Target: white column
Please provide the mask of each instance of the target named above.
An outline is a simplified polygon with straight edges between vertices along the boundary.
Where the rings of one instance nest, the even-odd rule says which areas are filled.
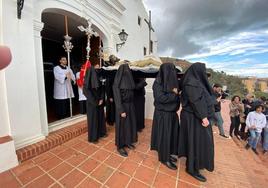
[[[17,19],[17,10],[16,1],[2,1],[2,8],[3,20],[2,20],[3,42],[9,46],[13,55],[12,62],[7,69],[5,69],[6,90],[10,128],[11,134],[14,140],[16,149],[21,148],[44,139],[46,139],[42,132],[40,114],[40,107],[39,94],[38,92],[39,84],[37,76],[37,71],[35,55],[34,35],[33,10],[34,10],[33,3],[36,1],[31,0],[25,1],[21,19]]]
[[[8,110],[7,95],[6,85],[5,72],[4,70],[0,70],[0,119],[1,123],[0,128],[0,137],[9,136],[11,136],[11,134],[9,116]],[[0,173],[18,165],[18,162],[15,149],[14,141],[12,139],[11,141],[0,143],[0,154],[1,152],[0,159]],[[0,45],[3,45],[3,33],[2,29],[3,27],[2,20],[3,16],[2,7],[2,1],[0,1]]]
[[[1,72],[0,70],[0,107],[1,105],[0,112],[1,125],[0,132],[0,137],[7,136],[5,135],[10,135],[10,126],[8,110],[7,98],[6,91],[6,86],[5,73],[3,69]]]
[[[44,23],[37,20],[34,20],[34,38],[35,54],[36,68],[37,76],[38,88],[39,106],[40,112],[41,130],[43,135],[47,136],[48,134],[48,127],[47,114],[46,99],[45,92],[44,73],[43,62],[42,45],[42,41],[41,32],[44,26]]]
[[[8,108],[6,91],[6,87],[5,74],[4,70],[0,71],[0,116],[1,124],[0,133],[0,137],[8,135],[10,135],[10,125],[8,112]],[[2,6],[2,1],[0,1],[0,45],[3,45],[3,29],[2,31],[3,25],[2,20],[4,16],[3,17]]]

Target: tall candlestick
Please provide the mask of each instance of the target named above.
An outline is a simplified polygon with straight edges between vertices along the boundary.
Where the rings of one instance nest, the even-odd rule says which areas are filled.
[[[64,17],[65,17],[65,30],[67,36],[68,34],[68,22],[66,14]]]

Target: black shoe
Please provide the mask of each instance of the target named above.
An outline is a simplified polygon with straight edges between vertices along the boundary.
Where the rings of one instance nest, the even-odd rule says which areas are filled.
[[[169,168],[173,170],[177,170],[177,166],[173,163],[170,161],[168,161],[163,164],[165,165]]]
[[[117,149],[117,150],[121,156],[125,157],[129,156],[128,155],[127,151],[123,148],[119,149]]]
[[[250,145],[248,144],[246,144],[245,149],[247,149],[247,151],[250,147]]]
[[[223,134],[218,134],[221,136],[225,138],[229,138],[229,137]]]
[[[176,158],[172,156],[170,156],[170,161],[174,163],[176,163],[177,162],[177,158]]]
[[[100,137],[104,138],[108,137],[108,134],[106,134]]]
[[[256,149],[252,148],[252,150],[256,155],[260,155],[259,154]]]
[[[96,141],[88,141],[94,144],[98,144],[98,140],[94,140]]]
[[[191,173],[187,171],[185,171],[193,177],[202,182],[206,182],[207,180],[205,177],[198,172],[199,173]]]
[[[136,147],[132,144],[130,144],[126,146],[130,149],[135,149]]]
[[[265,150],[264,149],[263,154],[266,154],[267,152],[267,150]]]

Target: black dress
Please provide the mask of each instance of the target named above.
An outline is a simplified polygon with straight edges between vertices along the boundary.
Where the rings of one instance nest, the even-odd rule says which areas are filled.
[[[95,69],[91,66],[87,71],[85,76],[85,80],[83,90],[84,95],[87,97],[87,110],[88,132],[88,141],[90,142],[94,142],[98,141],[99,138],[102,137],[106,135],[106,129],[104,111],[104,105],[105,104],[99,105],[100,100],[104,101],[104,94],[105,94],[103,86],[100,81],[97,73]]]
[[[113,87],[114,78],[110,76],[106,78],[106,87],[105,85],[106,93],[106,121],[109,125],[113,125],[115,121],[115,105],[114,101],[113,90],[112,85]],[[110,100],[111,98],[112,100],[112,101]]]
[[[174,73],[175,67],[173,64],[166,63],[161,65],[159,73],[153,85],[154,103],[155,109],[154,113],[152,130],[151,139],[151,149],[158,151],[158,155],[159,161],[164,163],[169,161],[172,154],[177,155],[178,153],[178,143],[179,125],[179,121],[177,113],[180,105],[179,96],[173,92],[173,88],[178,88],[178,81],[175,72]]]
[[[137,124],[137,130],[138,132],[142,131],[145,127],[145,123],[144,118],[145,120],[145,87],[147,84],[145,80],[143,79],[134,79],[135,83],[134,98],[135,98],[134,103],[135,107],[135,111]]]
[[[115,105],[116,107],[116,125],[115,130],[116,128],[115,137],[115,142],[117,146],[119,150],[127,145],[131,145],[137,141],[136,120],[134,102],[134,94],[135,84],[129,67],[128,64],[124,64],[119,67],[119,68],[115,76],[113,88]],[[121,117],[121,113],[126,113],[126,117],[125,118]]]
[[[210,171],[214,171],[214,143],[213,139],[212,126],[210,125],[207,127],[202,126],[202,119],[206,117],[209,119],[214,116],[214,105],[212,97],[212,90],[208,82],[206,74],[206,69],[204,64],[199,63],[195,63],[188,69],[184,76],[182,80],[182,96],[181,98],[182,102],[181,123],[179,141],[179,157],[184,156],[187,158],[186,165],[186,170],[190,173],[194,174],[199,172],[200,169],[206,169]]]

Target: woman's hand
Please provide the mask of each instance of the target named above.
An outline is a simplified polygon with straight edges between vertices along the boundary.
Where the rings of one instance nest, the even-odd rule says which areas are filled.
[[[103,100],[99,100],[99,104],[97,105],[101,106],[103,104]]]
[[[209,123],[209,122],[207,118],[203,118],[205,119],[202,119],[202,126],[204,127],[208,127]]]
[[[121,113],[121,117],[124,118],[126,117],[126,113],[124,112],[125,113]]]
[[[177,96],[178,94],[178,89],[177,88],[173,88],[172,92],[173,91]]]

